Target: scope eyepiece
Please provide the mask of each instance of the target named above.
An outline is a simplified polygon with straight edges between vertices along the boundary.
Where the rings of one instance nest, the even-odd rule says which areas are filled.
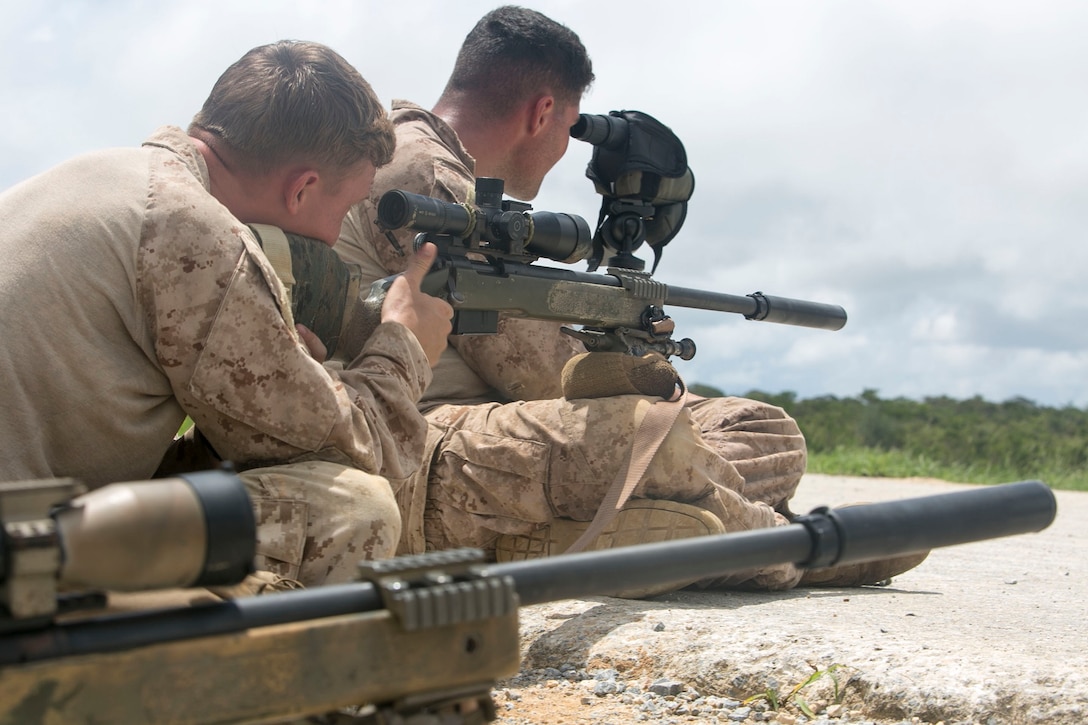
[[[594,145],[612,149],[619,149],[627,142],[628,132],[628,123],[626,119],[620,116],[593,114],[580,114],[578,121],[571,127],[570,132],[571,137]]]
[[[474,216],[465,206],[446,202],[430,197],[401,190],[391,190],[382,195],[377,208],[378,223],[382,228],[390,230],[408,227],[417,231],[456,236],[463,236],[471,233],[475,222]]]

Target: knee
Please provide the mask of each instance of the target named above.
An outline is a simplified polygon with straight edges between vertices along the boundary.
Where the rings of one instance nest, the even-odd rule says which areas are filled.
[[[327,487],[310,497],[308,534],[298,577],[306,586],[342,583],[357,580],[359,561],[395,557],[401,535],[401,515],[389,483],[385,478],[350,468],[341,468],[330,481]]]
[[[351,530],[349,549],[356,555],[355,559],[380,559],[395,556],[402,530],[401,513],[393,491],[387,479],[355,469],[345,469],[336,479],[334,485],[339,503],[337,507],[345,528]]]
[[[386,478],[345,466],[324,462],[304,462],[248,471],[242,474],[253,499],[258,525],[257,566],[300,581],[307,586],[349,581],[355,578],[357,561],[364,559],[388,558],[395,555],[401,533],[401,515],[393,492]]]
[[[781,407],[763,403],[757,403],[762,414],[761,416],[763,420],[767,421],[769,425],[773,427],[778,434],[786,436],[801,436],[802,433],[795,419],[791,416]]]
[[[702,400],[690,407],[693,418],[704,432],[715,431],[722,433],[736,431],[800,438],[802,433],[796,421],[783,408],[760,401],[744,398],[727,397]]]

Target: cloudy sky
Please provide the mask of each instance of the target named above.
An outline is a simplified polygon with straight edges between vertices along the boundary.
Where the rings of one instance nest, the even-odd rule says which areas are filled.
[[[804,1],[606,2],[539,0],[528,4],[578,31],[593,57],[597,81],[583,103],[583,112],[640,109],[668,124],[684,142],[697,181],[685,227],[668,247],[656,277],[667,283],[734,294],[765,293],[843,305],[851,317],[844,330],[832,332],[745,321],[737,315],[672,309],[680,334],[695,339],[700,353],[679,367],[687,379],[738,394],[753,389],[851,397],[871,387],[883,397],[976,396],[999,402],[1019,395],[1046,405],[1088,407],[1088,46],[1088,5],[1080,2]],[[429,107],[438,96],[465,32],[499,2],[239,1],[42,1],[7,5],[0,33],[0,190],[87,149],[137,144],[159,124],[186,125],[223,69],[254,45],[285,38],[316,40],[332,46],[360,69],[383,99],[408,98]],[[592,147],[574,141],[533,204],[537,210],[573,212],[595,221],[599,200],[584,172]]]

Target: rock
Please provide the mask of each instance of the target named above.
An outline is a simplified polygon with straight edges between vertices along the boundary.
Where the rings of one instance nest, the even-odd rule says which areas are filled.
[[[666,678],[662,678],[655,681],[650,685],[649,690],[659,696],[674,696],[681,692],[683,688],[683,683]]]

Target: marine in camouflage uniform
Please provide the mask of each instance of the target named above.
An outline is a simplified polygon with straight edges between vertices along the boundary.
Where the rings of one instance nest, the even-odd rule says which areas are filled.
[[[768,527],[787,523],[790,501],[806,467],[805,441],[795,422],[780,408],[740,398],[690,399],[681,408],[646,393],[673,393],[676,376],[666,363],[613,353],[586,353],[554,323],[500,316],[498,335],[452,337],[420,406],[430,424],[424,467],[396,494],[404,515],[402,552],[465,546],[493,550],[500,561],[554,554],[583,546],[590,549]],[[392,110],[398,144],[391,164],[379,170],[369,198],[347,212],[336,251],[362,267],[363,283],[402,270],[408,257],[412,232],[383,234],[375,225],[376,204],[385,191],[397,188],[458,203],[471,200],[476,176],[502,178],[508,195],[528,202],[536,197],[544,177],[566,152],[585,92],[593,80],[592,65],[578,35],[538,12],[508,5],[485,14],[465,37],[446,86],[431,112],[399,100]],[[789,564],[736,573],[697,585],[779,589],[810,583],[844,586],[878,582],[919,563],[916,558],[820,570],[818,578]],[[637,384],[646,369],[665,368],[667,386]],[[628,596],[645,596],[668,588],[623,592]],[[623,495],[630,484],[631,497],[616,514]]]
[[[498,335],[452,337],[420,405],[430,425],[424,467],[396,494],[405,515],[401,552],[469,546],[493,549],[500,534],[527,534],[557,518],[592,520],[608,487],[627,458],[638,427],[654,398],[633,395],[571,400],[562,398],[559,375],[568,360],[583,349],[554,323],[502,317]],[[778,407],[735,397],[707,399],[693,395],[658,451],[634,496],[693,504],[716,515],[730,532],[783,524],[806,463],[805,441],[794,420]],[[401,271],[409,258],[413,232],[381,232],[375,224],[377,201],[385,191],[398,188],[460,204],[473,195],[476,163],[449,124],[434,114],[406,101],[395,101],[391,115],[398,139],[393,161],[378,171],[369,199],[349,210],[336,250],[346,260],[362,266],[364,283]],[[802,573],[790,564],[735,575],[717,583],[776,589],[795,586]]]
[[[359,356],[345,365],[320,364],[311,356],[291,321],[285,290],[250,230],[222,203],[205,154],[181,128],[163,127],[138,148],[107,150],[80,156],[0,194],[0,241],[0,326],[6,341],[0,348],[0,481],[73,476],[92,486],[149,478],[155,473],[187,414],[219,457],[236,463],[255,503],[259,526],[258,567],[310,584],[351,580],[358,559],[392,556],[402,531],[393,491],[417,473],[427,428],[415,405],[432,376],[427,353],[409,328],[393,320],[379,325]],[[369,87],[339,56],[331,55],[354,92],[370,98],[370,117],[356,104],[350,133],[386,134],[376,147],[388,156],[393,138],[384,113]],[[319,48],[324,46],[284,42],[275,51]],[[338,215],[329,235],[335,241]]]

